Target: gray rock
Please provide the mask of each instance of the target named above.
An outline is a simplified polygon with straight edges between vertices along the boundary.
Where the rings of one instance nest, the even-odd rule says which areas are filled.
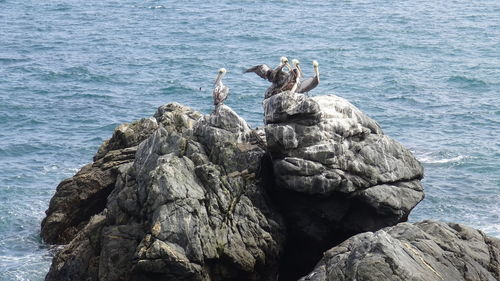
[[[99,244],[100,234],[101,231],[105,225],[105,217],[101,215],[95,215],[88,222],[74,237],[71,242],[64,246],[55,256],[51,265],[49,272],[46,277],[46,280],[98,280],[99,270],[99,258],[98,254],[100,250]]]
[[[119,168],[127,163],[131,163],[134,159],[138,144],[159,127],[154,118],[145,118],[129,124],[122,124],[116,128],[111,139],[105,141],[94,158],[94,162],[85,166],[74,176],[61,182],[58,186],[46,212],[47,216],[42,222],[41,235],[44,241],[53,244],[65,244],[72,240],[78,231],[82,229],[91,217],[104,209],[107,197],[114,187]]]
[[[148,137],[152,132],[158,128],[158,124],[155,118],[144,118],[130,124],[126,123],[119,125],[115,130],[112,137],[104,142],[100,147],[97,153],[94,158],[94,162],[95,161],[105,156],[109,151],[121,149],[138,145],[142,141]]]
[[[384,134],[378,124],[344,99],[334,96],[311,97],[283,92],[264,100],[265,128],[253,129],[229,107],[220,104],[211,115],[205,115],[176,103],[162,105],[152,117],[119,126],[111,138],[100,147],[92,163],[84,167],[73,177],[61,182],[51,202],[42,226],[42,237],[49,243],[65,244],[55,256],[47,280],[278,280],[296,280],[317,266],[304,280],[475,280],[498,280],[499,242],[475,230],[455,224],[425,222],[414,224],[402,223],[424,195],[420,181],[423,175],[422,166],[407,149]],[[331,248],[318,264],[323,252]]]
[[[258,176],[261,158],[266,153],[258,139],[259,133],[250,129],[246,122],[227,106],[221,104],[213,114],[205,116],[178,104],[168,104],[159,108],[154,119],[158,127],[137,146],[134,159],[115,167],[115,175],[110,183],[111,191],[106,195],[100,214],[99,229],[91,233],[95,237],[90,251],[89,246],[89,223],[56,255],[46,280],[268,280],[274,278],[278,270],[278,263],[284,243],[284,225],[280,216],[272,208]],[[129,140],[139,139],[125,133],[114,133]],[[110,147],[115,141],[108,141],[103,147]],[[82,268],[90,268],[87,275]],[[102,147],[99,151],[108,151]],[[128,132],[132,129],[119,130]],[[92,260],[92,267],[87,266]]]
[[[480,231],[459,224],[430,221],[425,221],[414,224],[403,223],[374,232],[369,232],[356,235],[326,252],[321,260],[312,272],[300,279],[314,281],[371,280],[375,281],[382,280],[394,281],[410,280],[419,281],[466,280],[491,281],[500,280],[500,240],[486,235]]]
[[[291,99],[288,92],[276,95],[265,101],[266,112],[274,122],[266,126],[267,143],[275,164],[278,179],[284,187],[304,193],[327,195],[334,192],[349,193],[381,184],[421,179],[423,175],[423,168],[410,152],[400,144],[383,134],[378,124],[345,100],[335,96],[323,96],[310,98],[297,93],[298,98]],[[279,104],[277,112],[287,112],[287,118],[278,123],[279,118],[275,118],[271,108]],[[311,112],[321,116],[315,123],[304,125],[302,116],[308,118]]]
[[[264,108],[266,125],[265,129],[268,149],[271,155],[273,172],[269,185],[275,199],[287,221],[289,244],[285,261],[287,267],[298,272],[305,270],[316,262],[315,257],[334,245],[357,233],[376,230],[406,220],[410,212],[424,197],[423,188],[419,180],[423,177],[423,168],[410,151],[383,133],[379,125],[346,100],[333,95],[310,98],[304,95],[284,92],[264,100]],[[292,279],[296,275],[292,274],[284,279]]]
[[[286,92],[282,92],[265,99],[263,103],[265,117],[264,122],[266,124],[285,122],[296,119],[303,122],[308,120],[313,122],[318,120],[321,114],[319,104],[315,101],[302,94],[295,94],[288,91]]]

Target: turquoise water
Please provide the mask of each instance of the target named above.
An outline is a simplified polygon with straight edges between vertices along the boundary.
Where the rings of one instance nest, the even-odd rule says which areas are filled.
[[[319,60],[322,82],[312,95],[334,93],[347,99],[380,123],[386,133],[412,150],[425,167],[426,198],[412,213],[410,220],[434,219],[464,223],[483,230],[490,235],[500,236],[500,2],[495,0],[451,1],[437,4],[433,1],[286,1],[182,1],[67,1],[0,0],[0,280],[43,280],[52,260],[48,248],[39,238],[39,225],[59,181],[74,174],[81,166],[89,162],[102,141],[109,137],[118,124],[152,115],[159,105],[175,100],[206,113],[211,110],[211,87],[219,67],[229,69],[224,82],[232,89],[227,103],[254,126],[262,124],[262,99],[267,83],[255,76],[240,74],[244,68],[262,62],[274,65],[282,55],[300,59],[307,76],[312,74],[311,60]]]

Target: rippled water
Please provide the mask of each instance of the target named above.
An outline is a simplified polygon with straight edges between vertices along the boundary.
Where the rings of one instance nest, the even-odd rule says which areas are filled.
[[[149,116],[163,103],[177,101],[206,113],[211,110],[211,87],[218,67],[229,69],[224,82],[232,89],[227,103],[254,126],[262,123],[262,96],[267,83],[255,76],[240,74],[245,67],[264,62],[275,65],[281,55],[300,59],[306,74],[312,75],[311,60],[318,59],[323,80],[313,95],[333,93],[346,98],[380,123],[386,133],[410,148],[425,167],[426,198],[412,213],[410,220],[434,219],[461,222],[481,229],[500,238],[500,2],[495,0],[453,1],[438,4],[434,1],[281,1],[134,1],[67,1],[0,0],[0,280],[43,280],[50,264],[49,248],[39,239],[39,224],[59,181],[70,176],[91,159],[100,144],[118,124]]]

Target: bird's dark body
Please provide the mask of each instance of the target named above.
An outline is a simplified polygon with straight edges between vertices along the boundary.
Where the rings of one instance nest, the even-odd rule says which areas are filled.
[[[254,72],[255,73],[262,78],[267,80],[273,84],[267,89],[265,94],[265,98],[267,98],[280,92],[281,92],[281,89],[288,79],[289,73],[282,70],[287,65],[283,63],[279,65],[274,69],[271,68],[265,64],[257,65],[250,68],[244,71],[244,73]]]
[[[316,87],[319,83],[319,77],[317,76],[315,76],[304,80],[300,82],[297,88],[296,93],[306,93],[310,91]]]
[[[299,76],[299,70],[296,68],[295,68],[291,70],[288,76],[288,78],[284,84],[280,89],[280,91],[295,91],[297,87]]]

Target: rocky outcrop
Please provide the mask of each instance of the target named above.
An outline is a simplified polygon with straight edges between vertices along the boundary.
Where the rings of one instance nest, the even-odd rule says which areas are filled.
[[[376,281],[380,280],[397,281],[404,280],[427,281],[440,281],[444,280],[465,281],[473,280],[490,281],[500,280],[500,239],[489,237],[482,232],[460,224],[429,221],[424,221],[415,224],[403,223],[374,232],[362,233],[350,238],[344,242],[328,251],[312,272],[300,279],[304,281],[371,280]]]
[[[159,108],[151,122],[158,128],[149,134],[145,133],[140,137],[147,137],[136,149],[135,159],[114,167],[116,175],[112,190],[102,208],[55,257],[46,280],[268,280],[276,277],[279,258],[284,242],[284,226],[280,215],[272,210],[257,174],[261,157],[265,152],[255,139],[258,134],[250,129],[246,122],[225,105],[219,106],[213,114],[204,116],[178,104],[169,104]],[[136,143],[124,141],[132,138],[120,138],[120,145],[116,145],[115,136],[125,135],[117,132],[96,155],[97,162],[117,153],[116,149]],[[71,193],[74,189],[64,190]],[[57,192],[63,192],[64,186]]]
[[[264,100],[265,128],[268,147],[272,157],[274,197],[280,198],[279,205],[287,222],[289,243],[286,254],[286,262],[298,272],[312,267],[323,251],[357,233],[376,230],[406,220],[410,212],[424,197],[423,189],[420,180],[423,176],[423,168],[410,151],[383,133],[379,125],[347,101],[337,96],[320,96],[311,98],[304,95],[284,92]],[[298,241],[309,241],[303,245]]]
[[[46,280],[203,280],[318,280],[453,280],[446,277],[464,276],[462,280],[498,280],[499,242],[477,231],[460,225],[429,222],[413,224],[404,223],[410,212],[424,196],[420,181],[424,170],[411,153],[400,144],[384,135],[379,125],[344,99],[334,96],[311,97],[283,92],[264,100],[265,129],[253,129],[229,107],[221,105],[209,116],[175,103],[162,105],[152,117],[119,126],[112,135],[99,149],[92,163],[85,166],[73,177],[60,183],[42,224],[42,239],[53,244],[64,244],[56,254]]]
[[[119,168],[124,165],[134,160],[138,144],[149,136],[158,126],[155,118],[147,118],[136,121],[131,124],[125,123],[116,128],[111,138],[103,143],[94,158],[94,162],[85,166],[74,176],[61,182],[58,186],[46,212],[47,216],[42,222],[41,235],[45,242],[53,244],[65,244],[71,241],[75,236],[88,222],[92,216],[102,211],[106,204],[106,199],[114,188]]]

